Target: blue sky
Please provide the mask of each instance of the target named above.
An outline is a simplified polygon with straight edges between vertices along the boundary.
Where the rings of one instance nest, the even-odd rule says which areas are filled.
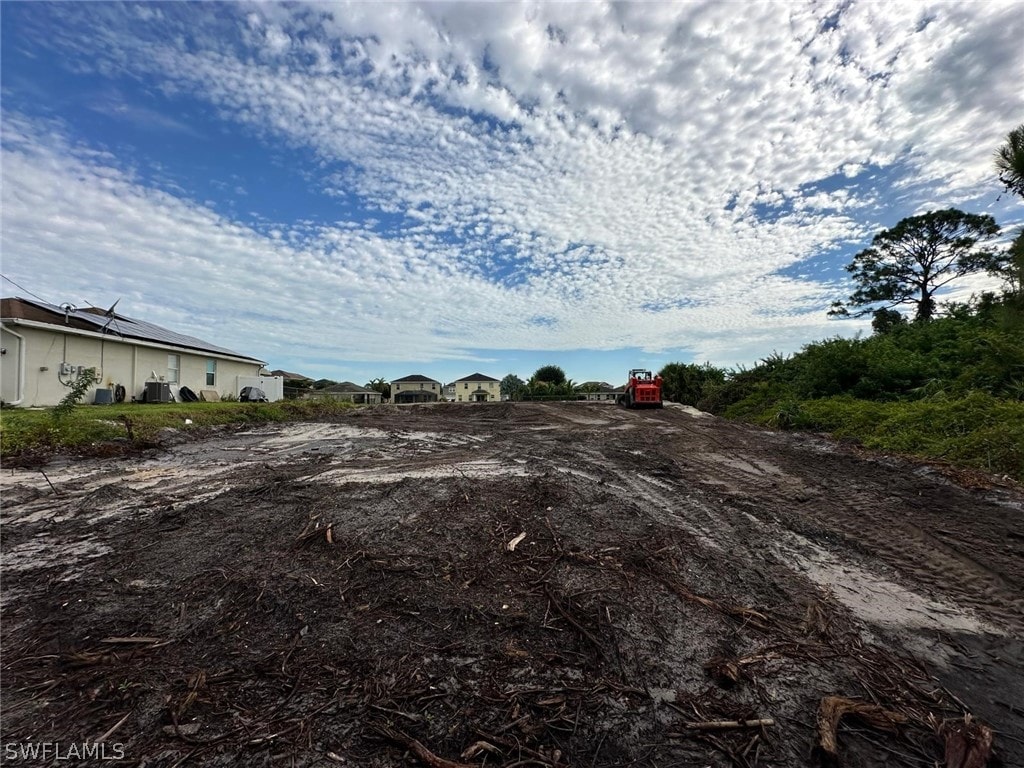
[[[526,377],[542,364],[560,364],[572,379],[623,382],[627,369],[676,361],[748,366],[776,351],[787,354],[814,340],[865,331],[866,322],[829,320],[828,305],[852,291],[842,267],[880,231],[908,215],[950,206],[992,214],[1007,229],[1022,222],[1020,204],[1000,191],[991,155],[1012,128],[1024,121],[1024,18],[1018,2],[843,2],[831,3],[229,3],[5,3],[0,7],[2,152],[2,268],[4,296],[33,294],[54,303],[109,306],[265,360],[271,367],[356,382],[421,373],[447,381],[475,372]],[[979,278],[962,283],[955,298],[990,285]]]

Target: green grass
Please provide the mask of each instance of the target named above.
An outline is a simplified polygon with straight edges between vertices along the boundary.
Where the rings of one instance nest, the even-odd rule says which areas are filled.
[[[958,398],[938,397],[908,402],[876,402],[840,397],[799,402],[793,421],[794,427],[828,432],[837,437],[853,437],[867,447],[888,452],[946,461],[957,466],[973,468],[1009,476],[1024,483],[1024,402],[995,398],[987,393],[977,391]]]
[[[1001,399],[977,390],[963,397],[936,397],[907,402],[876,402],[845,396],[802,401],[787,393],[766,388],[736,406],[728,416],[780,428],[810,430],[856,439],[870,449],[945,461],[960,466],[1009,476],[1024,483],[1024,402]],[[341,414],[354,406],[347,403],[326,399],[269,403],[193,403],[78,406],[63,418],[54,418],[52,410],[5,409],[0,414],[0,457],[7,461],[22,456],[78,451],[121,438],[142,446],[153,442],[162,428],[197,430],[218,425],[317,420]]]
[[[233,402],[211,403],[131,404],[78,406],[65,416],[55,416],[53,409],[39,410],[6,409],[0,412],[0,457],[7,460],[28,454],[73,451],[121,438],[140,444],[153,442],[161,430],[167,428],[194,430],[228,424],[252,424],[319,419],[340,414],[353,407],[350,403],[324,399],[267,403],[245,403]]]

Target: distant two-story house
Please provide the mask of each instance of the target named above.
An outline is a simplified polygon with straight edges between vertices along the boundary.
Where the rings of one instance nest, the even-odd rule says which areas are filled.
[[[443,385],[438,381],[419,374],[414,374],[391,381],[391,396],[392,402],[397,404],[408,403],[435,402],[442,398]]]
[[[475,373],[469,376],[454,381],[454,401],[459,402],[487,402],[500,400],[500,380],[479,373]]]

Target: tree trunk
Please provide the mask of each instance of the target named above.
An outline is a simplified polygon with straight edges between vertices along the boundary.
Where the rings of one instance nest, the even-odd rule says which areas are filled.
[[[918,302],[917,307],[917,312],[915,320],[918,322],[927,322],[931,320],[933,316],[935,308],[935,302],[930,291],[926,289],[922,289],[921,298]]]

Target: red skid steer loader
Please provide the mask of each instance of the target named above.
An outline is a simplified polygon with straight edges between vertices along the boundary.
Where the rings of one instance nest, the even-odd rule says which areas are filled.
[[[634,369],[629,371],[629,378],[623,393],[618,396],[617,403],[628,408],[663,408],[662,391],[662,378],[658,375],[652,375],[651,371],[644,369]]]

